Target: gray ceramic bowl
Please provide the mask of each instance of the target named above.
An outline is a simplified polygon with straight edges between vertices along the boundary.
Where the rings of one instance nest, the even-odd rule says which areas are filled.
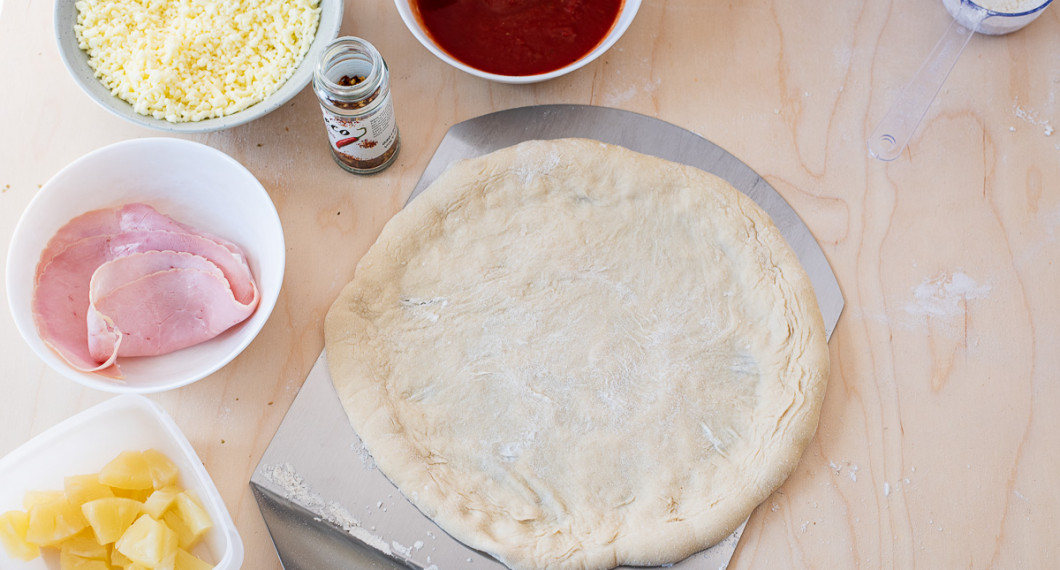
[[[112,113],[135,124],[163,131],[178,133],[198,133],[216,131],[240,125],[261,117],[283,105],[303,89],[311,80],[316,64],[327,45],[336,37],[342,21],[343,0],[321,0],[321,14],[317,32],[308,52],[290,79],[275,92],[264,100],[240,112],[228,116],[194,122],[175,123],[136,113],[130,104],[111,94],[109,89],[95,77],[93,70],[89,67],[87,54],[79,48],[74,28],[78,16],[74,0],[56,0],[54,14],[54,25],[59,51],[65,64],[75,81],[90,98]]]

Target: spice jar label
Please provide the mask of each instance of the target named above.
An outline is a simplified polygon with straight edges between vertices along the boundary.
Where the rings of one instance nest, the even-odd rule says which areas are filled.
[[[389,85],[389,71],[383,58],[369,42],[352,36],[335,39],[326,49],[314,74],[313,87],[320,103],[332,155],[341,168],[356,174],[369,174],[384,169],[392,163],[400,146],[399,137]]]
[[[388,100],[378,111],[368,116],[352,117],[337,116],[326,109],[322,109],[329,140],[334,152],[354,164],[379,158],[391,148],[397,135],[397,126],[394,118],[393,107]]]

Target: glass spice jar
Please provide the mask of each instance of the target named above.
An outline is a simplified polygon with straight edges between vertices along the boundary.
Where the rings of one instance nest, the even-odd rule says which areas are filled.
[[[314,73],[313,86],[321,107],[332,154],[338,164],[347,171],[359,174],[368,174],[380,171],[390,165],[398,154],[400,142],[390,91],[388,67],[375,47],[363,39],[348,36],[335,39],[326,49]]]

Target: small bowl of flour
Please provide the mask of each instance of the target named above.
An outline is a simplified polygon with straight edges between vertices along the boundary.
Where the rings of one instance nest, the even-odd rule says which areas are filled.
[[[991,35],[1002,35],[1021,29],[1037,18],[1053,0],[943,0],[944,5],[953,18],[966,27],[979,33]],[[983,18],[976,28],[978,18]]]

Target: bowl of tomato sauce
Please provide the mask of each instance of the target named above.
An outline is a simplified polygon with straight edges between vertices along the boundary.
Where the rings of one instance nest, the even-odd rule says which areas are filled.
[[[641,4],[641,0],[394,0],[400,16],[416,39],[438,58],[455,67],[476,76],[503,83],[533,83],[555,78],[575,70],[593,61],[617,42],[632,22]]]

